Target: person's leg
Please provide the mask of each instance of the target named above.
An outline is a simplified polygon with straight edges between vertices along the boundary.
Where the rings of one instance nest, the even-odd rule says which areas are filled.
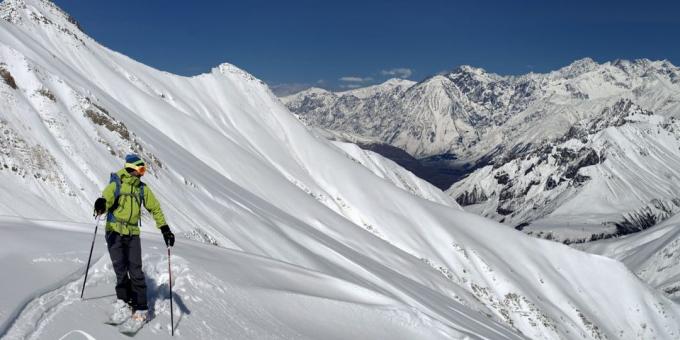
[[[130,284],[128,274],[128,246],[122,236],[115,232],[111,231],[107,231],[105,237],[107,242],[107,246],[117,280],[115,288],[117,298],[126,302],[130,302],[131,298],[129,290]]]
[[[132,283],[129,277],[129,275],[126,275],[125,284],[124,288],[128,297],[128,304],[132,305],[133,303],[132,299],[133,299]]]
[[[129,267],[128,267],[132,288],[132,294],[133,308],[136,310],[147,310],[148,308],[147,304],[145,276],[142,267],[141,244],[139,236],[131,236],[128,251]]]

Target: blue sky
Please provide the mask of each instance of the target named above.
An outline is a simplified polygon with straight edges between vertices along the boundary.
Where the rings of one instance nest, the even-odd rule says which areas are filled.
[[[680,1],[526,1],[518,0],[496,1],[350,1],[222,1],[122,0],[110,1],[54,0],[58,5],[77,19],[88,34],[106,46],[159,69],[184,75],[204,73],[222,62],[235,64],[282,91],[300,87],[317,86],[333,89],[347,88],[377,83],[394,76],[420,80],[430,75],[467,63],[500,74],[518,74],[553,70],[580,58],[590,57],[600,62],[622,58],[667,59],[680,66]]]

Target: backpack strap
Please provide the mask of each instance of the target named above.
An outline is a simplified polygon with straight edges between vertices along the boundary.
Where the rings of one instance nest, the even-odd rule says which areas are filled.
[[[144,199],[145,183],[140,181],[140,185],[139,187],[140,191],[139,196],[139,202],[140,206],[139,208],[140,214],[139,218],[139,222],[138,224],[140,228],[142,225],[142,206],[144,206]]]
[[[145,187],[145,183],[140,181],[140,187],[139,185],[140,191],[139,197],[140,199],[140,209],[144,202],[144,198],[145,193],[144,191]]]
[[[109,183],[115,183],[114,196],[114,202],[110,209],[108,210],[107,217],[107,222],[115,222],[116,220],[114,214],[113,216],[113,211],[114,211],[118,208],[120,192],[121,188],[121,180],[119,176],[115,173],[111,173]]]

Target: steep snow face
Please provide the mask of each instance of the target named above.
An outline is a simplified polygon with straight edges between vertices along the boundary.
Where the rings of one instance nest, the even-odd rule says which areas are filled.
[[[623,60],[599,64],[590,59],[583,59],[554,72],[507,77],[492,74],[478,68],[462,66],[447,74],[437,75],[406,88],[397,90],[387,87],[382,92],[370,91],[370,96],[354,95],[358,90],[340,93],[305,91],[282,99],[285,105],[310,125],[377,138],[383,142],[403,149],[417,157],[423,157],[442,154],[454,154],[460,159],[470,162],[490,153],[499,155],[526,144],[540,145],[543,141],[561,137],[576,122],[595,115],[622,98],[631,99],[644,108],[664,116],[678,114],[680,106],[680,69],[666,61],[637,60],[632,62]]]
[[[680,210],[680,202],[676,199],[680,193],[678,166],[680,166],[680,135],[678,122],[674,119],[652,114],[629,100],[623,100],[603,110],[597,117],[584,120],[575,125],[560,139],[529,151],[519,150],[494,166],[487,166],[454,185],[448,192],[469,209],[481,214],[510,224],[530,234],[566,242],[576,242],[623,235],[645,229],[671,216]]]
[[[654,227],[639,233],[621,238],[605,240],[578,245],[578,247],[589,252],[600,254],[622,261],[627,266],[638,276],[654,287],[664,292],[676,302],[680,301],[680,229],[678,225],[680,221],[680,215],[676,215]]]
[[[394,162],[374,152],[362,149],[356,144],[336,141],[332,143],[342,150],[353,160],[361,164],[370,170],[379,177],[384,179],[392,183],[398,187],[417,196],[440,204],[456,208],[462,210],[456,201],[450,195],[446,194],[431,184],[421,179],[412,173],[404,169]]]
[[[155,70],[101,46],[81,32],[68,16],[46,0],[5,1],[0,8],[0,109],[2,152],[0,209],[2,214],[32,219],[28,222],[2,221],[1,269],[40,274],[34,282],[46,285],[11,285],[0,294],[0,334],[23,336],[32,325],[40,324],[33,337],[65,334],[91,310],[74,304],[74,280],[80,279],[85,251],[69,259],[63,247],[75,248],[74,239],[87,248],[90,229],[51,231],[38,230],[35,223],[60,228],[90,220],[92,202],[127,152],[139,152],[151,168],[144,179],[162,203],[171,227],[181,236],[231,250],[227,251],[199,246],[180,237],[175,252],[178,257],[178,294],[189,311],[198,310],[205,300],[224,307],[194,314],[198,320],[186,322],[187,327],[201,323],[200,331],[183,331],[187,338],[212,337],[207,328],[226,336],[261,338],[280,330],[283,337],[301,332],[319,338],[345,338],[338,326],[356,338],[388,337],[398,332],[380,331],[319,321],[312,313],[330,305],[326,302],[308,302],[311,295],[358,302],[332,310],[339,315],[361,311],[381,325],[389,325],[382,303],[395,307],[397,324],[415,325],[403,334],[426,338],[521,339],[677,338],[680,333],[680,308],[647,286],[618,262],[524,235],[485,218],[461,211],[453,202],[414,181],[398,179],[406,174],[380,159],[333,144],[311,132],[283,106],[262,82],[231,64],[220,65],[207,74],[186,78]],[[266,301],[267,293],[251,288],[266,281],[276,308],[295,305],[312,311],[294,315],[278,309],[258,322],[262,308],[244,301]],[[34,259],[64,258],[63,271],[39,272],[31,268]],[[199,293],[231,283],[243,274],[245,287],[236,294]],[[150,254],[146,262],[150,278],[161,283],[163,259]],[[96,263],[92,285],[110,287],[105,259]],[[150,220],[144,220],[145,240],[160,240]],[[82,326],[85,332],[102,328],[93,321]],[[161,338],[162,323],[146,329]],[[22,248],[34,236],[43,240]],[[153,305],[165,314],[163,300]],[[19,231],[32,227],[30,238]],[[228,269],[232,262],[246,264]]]

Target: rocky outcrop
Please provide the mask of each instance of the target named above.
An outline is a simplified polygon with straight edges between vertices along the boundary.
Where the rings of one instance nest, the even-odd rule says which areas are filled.
[[[650,204],[630,212],[624,213],[621,221],[615,222],[616,228],[616,236],[621,236],[641,231],[649,228],[663,221],[680,212],[680,198],[666,201],[657,199],[652,200]]]

